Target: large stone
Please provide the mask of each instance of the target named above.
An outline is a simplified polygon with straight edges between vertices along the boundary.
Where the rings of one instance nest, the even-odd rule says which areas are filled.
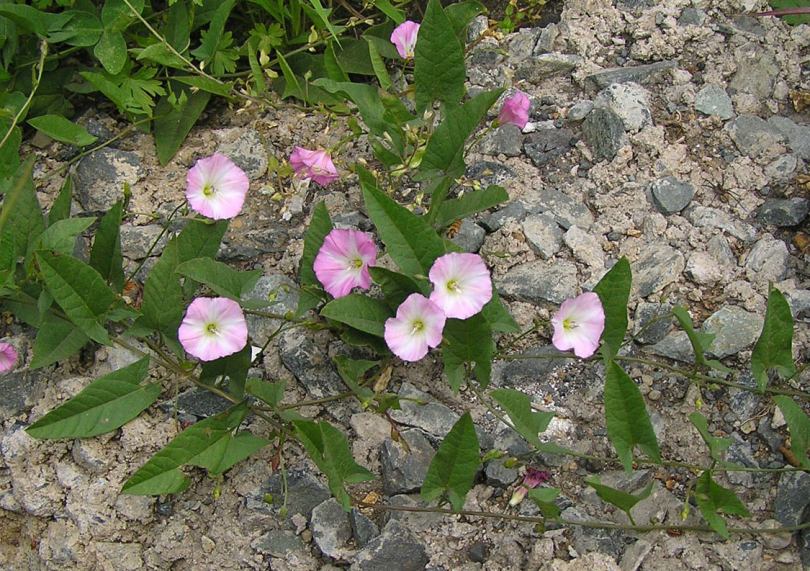
[[[259,302],[266,304],[261,311],[282,316],[295,311],[299,300],[298,288],[295,283],[283,274],[273,274],[260,277],[251,291],[242,296],[242,301],[254,303]],[[283,324],[283,320],[252,314],[248,314],[246,319],[250,335],[256,344],[262,344]]]
[[[474,253],[478,252],[485,241],[486,231],[479,225],[467,218],[465,218],[461,223],[458,231],[451,241],[458,246],[465,252]]]
[[[774,125],[757,116],[751,115],[742,115],[725,124],[725,129],[739,150],[744,154],[754,159],[759,159],[763,161],[770,161],[785,153],[786,149],[784,145],[786,138]]]
[[[751,282],[766,283],[770,281],[777,282],[784,279],[788,268],[789,252],[784,242],[775,238],[769,234],[765,234],[752,248],[745,263],[747,277]]]
[[[491,379],[491,383],[496,386],[520,388],[547,377],[555,371],[565,366],[565,360],[559,359],[560,352],[551,346],[528,349],[522,353],[530,358],[515,360],[499,360],[493,363]],[[530,356],[537,356],[536,360]]]
[[[326,350],[326,339],[321,335],[296,328],[283,333],[279,336],[278,347],[280,356],[283,364],[295,377],[313,398],[320,398],[338,393],[345,390],[345,386],[336,371]]]
[[[692,205],[684,211],[685,217],[695,226],[701,228],[716,228],[724,231],[744,242],[749,243],[755,241],[758,234],[754,228],[749,224],[735,218],[730,214],[719,209]]]
[[[702,285],[710,285],[716,283],[724,278],[726,274],[724,273],[723,269],[711,255],[705,252],[693,252],[689,257],[687,261],[685,271],[687,276],[696,283]]]
[[[652,114],[650,108],[650,95],[648,91],[636,83],[632,82],[616,83],[609,86],[600,92],[594,100],[595,108],[609,109],[619,117],[623,124],[625,131],[636,132],[648,125],[652,124]]]
[[[380,461],[382,470],[383,488],[384,493],[389,496],[404,493],[409,493],[419,490],[423,483],[435,451],[420,430],[410,430],[402,431],[401,435],[408,448],[388,438],[384,443],[380,453]]]
[[[792,151],[804,160],[810,160],[810,127],[797,124],[789,118],[778,116],[773,116],[768,119],[767,123],[773,127],[787,139],[788,144]]]
[[[538,261],[527,263],[510,269],[504,277],[497,281],[496,286],[499,293],[505,297],[533,303],[549,302],[558,304],[576,295],[577,285],[577,273],[576,266],[571,262],[560,260],[555,262]]]
[[[155,224],[140,226],[133,226],[129,224],[122,224],[120,228],[120,237],[122,249],[122,254],[126,257],[133,260],[140,260],[149,256],[159,256],[168,241],[168,237],[161,225]]]
[[[418,389],[409,382],[403,382],[398,395],[403,398],[399,410],[391,410],[389,414],[393,420],[399,423],[418,428],[435,438],[442,439],[450,430],[458,419],[459,415],[446,406],[438,402],[426,393]]]
[[[79,162],[74,177],[74,192],[84,210],[94,212],[109,210],[117,201],[123,199],[125,185],[133,186],[143,177],[143,171],[139,155],[133,152],[125,151],[107,147],[93,152],[85,157]]]
[[[611,529],[589,528],[577,526],[572,526],[572,545],[581,554],[596,552],[608,555],[616,559],[620,558],[625,548],[624,537],[622,530]],[[584,521],[594,519],[585,515],[576,508],[571,507],[563,511],[562,516],[566,521]]]
[[[634,277],[633,286],[640,297],[645,297],[664,288],[665,286],[678,280],[685,267],[684,257],[680,252],[665,244],[649,244],[642,252],[639,258],[632,265],[632,272]]]
[[[582,57],[574,54],[554,53],[543,53],[520,64],[515,71],[515,78],[535,83],[538,83],[547,78],[568,73],[583,61]]]
[[[795,471],[783,473],[779,480],[774,506],[775,517],[783,526],[795,526],[807,521],[810,514],[806,512],[810,501],[810,473]]]
[[[734,58],[738,69],[729,83],[729,88],[737,92],[749,93],[759,100],[765,100],[772,96],[774,83],[780,71],[780,67],[769,52],[761,49],[760,43],[750,42],[734,50]]]
[[[251,547],[260,552],[265,553],[278,558],[285,558],[291,553],[302,552],[307,549],[301,539],[291,531],[287,530],[271,530],[258,538],[251,543]]]
[[[396,520],[390,520],[383,529],[382,533],[365,547],[357,553],[354,563],[350,566],[350,571],[423,571],[426,567],[429,560],[424,546],[411,531]]]
[[[526,154],[532,161],[535,166],[540,167],[554,160],[563,155],[571,149],[571,144],[575,139],[573,132],[568,129],[545,128],[541,128],[528,136],[524,142],[523,146]]]
[[[45,388],[48,376],[40,370],[31,370],[26,368],[18,371],[10,372],[0,376],[0,418],[7,419],[29,409],[40,399]]]
[[[728,95],[722,86],[711,84],[707,84],[697,93],[695,101],[695,109],[707,115],[715,116],[723,120],[731,119],[734,115],[732,100]]]
[[[566,118],[572,122],[578,122],[584,120],[587,115],[591,112],[594,107],[593,101],[589,100],[582,100],[575,103],[568,111]]]
[[[623,121],[616,113],[608,109],[594,108],[587,116],[584,121],[582,127],[583,136],[590,147],[596,160],[612,160],[617,154],[619,149],[627,143],[627,139]]]
[[[674,320],[670,314],[672,308],[670,304],[666,303],[661,304],[657,303],[639,302],[636,307],[634,316],[633,331],[636,341],[643,344],[653,344],[662,340],[669,331]]]
[[[593,216],[582,200],[576,200],[556,189],[544,187],[523,194],[522,200],[529,214],[545,213],[553,217],[561,227],[567,230],[571,226],[575,225],[587,231],[593,223]]]
[[[520,155],[522,151],[523,137],[520,128],[512,124],[506,124],[499,127],[485,139],[481,147],[482,152],[492,155],[502,154],[508,157],[515,157]]]
[[[242,132],[232,141],[220,144],[218,151],[230,157],[247,175],[252,180],[260,179],[266,172],[268,165],[268,153],[260,134],[254,129],[233,129]]]
[[[516,174],[514,170],[497,162],[485,161],[479,161],[469,166],[466,171],[465,176],[471,180],[477,181],[484,187],[491,185],[503,185],[511,179],[515,178]]]
[[[656,208],[664,215],[676,214],[688,206],[694,196],[695,191],[691,184],[683,182],[672,176],[665,176],[652,182],[650,186],[652,201]]]
[[[710,347],[708,353],[714,357],[721,358],[735,354],[752,345],[757,339],[761,331],[763,323],[763,318],[756,314],[750,313],[741,308],[734,306],[725,306],[707,318],[703,325],[703,330],[714,334],[715,338]]]
[[[556,220],[549,213],[528,215],[522,225],[524,235],[530,247],[544,259],[548,259],[554,256],[560,249],[562,245],[562,238],[563,234]]]
[[[621,83],[632,82],[643,83],[668,70],[676,68],[678,64],[676,60],[669,60],[642,65],[629,67],[620,67],[601,70],[590,75],[585,78],[586,85],[593,89],[602,89],[614,83]]]
[[[603,271],[605,268],[605,260],[604,253],[600,245],[601,240],[598,238],[589,234],[576,226],[571,226],[563,237],[564,242],[572,251],[575,258],[590,267],[593,272]]]
[[[372,540],[378,536],[380,532],[376,523],[362,513],[358,509],[353,508],[349,515],[350,522],[353,536],[359,548],[364,547]]]
[[[331,497],[329,490],[309,471],[294,469],[287,472],[287,510],[290,515],[299,514],[309,517],[315,507]],[[270,493],[273,497],[273,504],[280,506],[284,498],[284,488],[281,474],[277,473],[271,476],[260,493]]]
[[[311,528],[314,541],[324,555],[336,559],[342,558],[346,552],[345,545],[353,535],[348,515],[339,502],[333,498],[329,498],[315,507],[312,512],[311,521]]]
[[[496,211],[489,215],[484,215],[481,220],[481,223],[488,232],[494,232],[501,228],[506,222],[511,220],[519,222],[523,220],[527,214],[525,205],[519,201],[511,202],[504,207]]]

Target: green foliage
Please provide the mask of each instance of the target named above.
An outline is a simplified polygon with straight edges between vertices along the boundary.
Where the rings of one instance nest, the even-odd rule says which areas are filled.
[[[46,313],[43,317],[37,332],[33,349],[33,358],[30,365],[31,369],[41,368],[65,359],[78,352],[89,340],[82,330],[69,321],[63,319],[51,313]]]
[[[510,198],[504,188],[496,185],[491,185],[486,188],[466,193],[458,198],[444,201],[437,210],[435,221],[435,227],[444,228],[457,219],[462,219],[505,202]]]
[[[616,356],[623,342],[628,325],[627,308],[632,281],[632,277],[630,265],[626,258],[622,257],[602,278],[594,288],[594,292],[598,295],[603,306],[605,314],[605,327],[602,337],[603,342],[602,349],[602,355],[607,360]]]
[[[181,90],[179,98],[174,91],[176,101],[174,105],[170,96],[161,97],[156,106],[156,116],[154,124],[154,132],[157,156],[161,165],[166,165],[171,160],[206,107],[211,98],[211,93],[205,91]]]
[[[805,9],[807,12],[799,14],[788,14],[781,16],[785,22],[793,26],[810,23],[810,1],[806,0],[769,0],[770,7],[776,10]]]
[[[116,292],[120,292],[124,284],[123,260],[120,237],[120,229],[123,213],[123,204],[120,200],[109,210],[101,220],[92,247],[89,262]]]
[[[311,222],[304,236],[304,247],[299,266],[298,278],[302,288],[300,294],[297,312],[300,315],[317,306],[326,296],[315,274],[313,267],[315,258],[326,236],[334,228],[331,219],[324,203],[320,201],[313,209]]]
[[[459,511],[463,508],[466,496],[473,484],[474,479],[480,465],[480,452],[478,439],[469,413],[464,413],[445,437],[431,462],[421,490],[422,497],[427,501],[433,501],[445,495],[449,500],[454,511]]]
[[[599,477],[595,477],[586,478],[585,482],[597,492],[597,494],[602,500],[615,506],[624,512],[630,520],[635,525],[631,512],[632,508],[639,502],[649,497],[652,491],[653,485],[652,480],[639,494],[633,494],[622,491],[600,483]]]
[[[225,357],[203,363],[202,369],[200,373],[200,382],[211,385],[219,385],[219,379],[228,379],[228,392],[239,400],[244,396],[246,379],[251,363],[252,348],[249,343],[241,351]]]
[[[156,383],[140,384],[148,374],[149,358],[143,358],[135,363],[97,379],[68,401],[45,415],[25,430],[32,436],[40,439],[85,438],[96,436],[117,429],[134,418],[155,401],[160,393],[160,385]]]
[[[536,487],[538,488],[529,489],[526,496],[531,499],[537,506],[545,518],[554,520],[559,519],[561,512],[560,508],[554,503],[560,493],[560,489],[549,487]]]
[[[513,389],[497,389],[492,391],[491,395],[506,412],[518,433],[526,439],[529,443],[537,448],[543,447],[538,435],[545,431],[554,416],[552,412],[533,411],[531,399],[525,394]]]
[[[278,408],[283,398],[286,387],[286,381],[269,382],[254,378],[250,378],[246,380],[245,389],[247,393],[256,397],[272,408]]]
[[[689,420],[696,428],[709,449],[710,457],[716,461],[720,461],[722,454],[732,443],[731,439],[712,436],[708,429],[708,423],[705,417],[697,412],[689,414]]]
[[[97,138],[87,132],[85,128],[72,122],[60,115],[42,115],[27,121],[30,125],[39,131],[55,140],[81,147],[89,145],[95,142]]]
[[[454,32],[453,27],[439,0],[429,0],[419,32],[419,40],[416,44],[414,62],[414,78],[416,90],[416,108],[420,113],[430,106],[433,101],[438,100],[451,106],[457,104],[465,93],[464,82],[466,78],[463,46]]]
[[[810,446],[810,420],[801,407],[788,397],[780,395],[776,395],[774,400],[784,416],[790,430],[791,444],[791,450],[794,454],[797,460],[804,469],[810,469],[810,460],[808,457],[808,449]]]
[[[729,539],[729,534],[724,519],[719,515],[723,513],[744,516],[751,515],[736,495],[732,491],[717,484],[712,478],[711,471],[707,470],[702,473],[695,484],[695,499],[702,514],[711,527],[724,538]]]
[[[793,321],[790,308],[782,293],[775,288],[771,288],[768,299],[766,313],[762,331],[758,340],[754,347],[751,359],[751,369],[760,391],[764,391],[768,383],[768,371],[773,368],[784,377],[791,377],[795,372],[792,353]]]
[[[400,273],[380,267],[370,267],[369,271],[374,282],[380,285],[384,295],[386,303],[394,310],[412,293],[429,294],[428,289],[424,281],[418,282],[410,277]]]
[[[385,320],[393,316],[390,309],[384,302],[359,294],[351,294],[331,301],[324,306],[320,313],[323,317],[343,323],[362,332],[381,337],[383,336]]]
[[[253,289],[262,274],[261,270],[240,271],[231,269],[228,265],[214,260],[210,257],[198,257],[182,263],[175,269],[176,273],[204,284],[220,296],[227,297],[238,301]]]
[[[443,350],[444,372],[453,390],[458,391],[464,379],[465,372],[470,364],[474,363],[473,372],[483,387],[490,382],[492,359],[495,347],[492,337],[492,327],[482,314],[479,313],[465,320],[447,319],[443,333],[444,337]]]

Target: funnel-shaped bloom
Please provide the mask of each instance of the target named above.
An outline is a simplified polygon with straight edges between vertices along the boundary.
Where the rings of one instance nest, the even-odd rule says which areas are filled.
[[[429,279],[435,287],[429,299],[440,307],[448,318],[466,319],[479,312],[492,297],[492,286],[490,273],[479,255],[468,253],[449,253],[438,258],[434,263],[429,272]]]
[[[376,247],[370,234],[356,230],[346,229],[333,229],[326,237],[314,261],[313,268],[316,275],[326,291],[334,297],[338,298],[348,295],[355,286],[367,290],[372,282],[368,267],[376,264]]]
[[[247,325],[242,311],[238,303],[230,299],[221,297],[214,298],[198,297],[190,304],[178,332],[179,341],[187,352],[203,361],[210,361],[236,353],[246,347],[248,335]]]
[[[245,173],[225,155],[217,153],[210,157],[198,160],[196,164],[188,171],[186,196],[191,208],[203,215],[213,219],[229,219],[234,217],[241,211],[249,185],[249,180]]]
[[[307,178],[312,180],[321,186],[325,186],[338,179],[339,176],[330,156],[325,150],[310,150],[300,147],[295,147],[290,156],[290,163],[296,175],[302,178]]]
[[[414,293],[404,300],[397,309],[396,317],[387,319],[384,330],[384,338],[390,350],[403,360],[413,362],[422,359],[427,353],[430,348],[435,348],[441,343],[446,317],[438,306],[420,294]]]
[[[18,354],[14,346],[8,343],[0,342],[0,374],[8,372],[14,369],[18,360]]]
[[[395,46],[400,56],[404,59],[410,59],[414,57],[415,51],[415,47],[420,26],[418,23],[408,20],[395,28],[392,33],[390,40]]]
[[[575,298],[564,301],[561,305],[559,311],[551,318],[554,330],[552,342],[555,347],[560,350],[574,349],[575,355],[581,358],[587,358],[594,354],[598,347],[601,335],[604,329],[605,317],[603,306],[597,294],[592,292],[586,292]]]
[[[508,124],[512,124],[523,130],[528,121],[530,105],[530,101],[527,95],[521,91],[517,91],[512,95],[507,97],[504,101],[498,117],[498,121],[501,125]]]
[[[518,505],[525,497],[529,489],[532,489],[548,481],[551,476],[549,472],[536,469],[528,466],[522,483],[514,492],[509,502],[510,506]]]

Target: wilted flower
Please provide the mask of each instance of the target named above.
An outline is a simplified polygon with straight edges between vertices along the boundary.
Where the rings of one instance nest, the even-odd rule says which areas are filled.
[[[18,360],[18,353],[14,346],[5,342],[0,342],[0,374],[8,372],[14,369]]]
[[[415,50],[420,24],[407,20],[395,28],[392,33],[390,40],[395,46],[400,56],[404,59],[410,59],[414,57]]]
[[[551,319],[554,329],[552,341],[554,346],[560,350],[567,350],[573,348],[575,355],[581,358],[587,358],[594,354],[599,345],[600,338],[604,329],[605,317],[603,306],[597,294],[592,292],[586,292],[575,298],[564,301],[559,310]]]
[[[330,156],[325,150],[310,150],[300,147],[295,147],[290,156],[290,163],[297,176],[310,179],[321,186],[325,186],[338,179],[339,176]]]
[[[492,286],[490,273],[479,255],[468,253],[449,253],[438,258],[434,263],[429,272],[429,278],[434,287],[430,300],[440,307],[448,318],[466,319],[479,312],[492,297]]]
[[[504,101],[498,117],[499,124],[512,124],[523,130],[528,121],[530,105],[530,101],[527,95],[521,91],[517,91],[512,95],[507,97]]]
[[[188,171],[186,196],[191,208],[203,215],[213,219],[229,219],[235,217],[242,208],[249,185],[249,179],[242,170],[225,155],[217,153],[210,157],[201,159]]]
[[[441,343],[443,330],[446,319],[445,315],[438,306],[420,294],[414,293],[404,300],[397,309],[396,317],[387,319],[385,324],[384,337],[387,344],[391,351],[405,361],[417,361],[424,357],[430,348],[435,348]]]
[[[523,481],[514,492],[509,502],[509,506],[516,506],[524,499],[529,489],[532,489],[550,480],[551,476],[549,472],[536,469],[528,466]]]
[[[329,294],[336,298],[347,296],[354,287],[368,289],[371,283],[371,279],[368,267],[376,264],[376,247],[370,234],[356,230],[346,229],[333,229],[326,237],[314,261],[313,268],[316,276]]]
[[[227,298],[219,297],[215,298],[199,297],[190,304],[178,332],[179,341],[187,352],[203,361],[210,361],[236,353],[246,347],[248,334],[246,322],[242,310],[237,302]]]

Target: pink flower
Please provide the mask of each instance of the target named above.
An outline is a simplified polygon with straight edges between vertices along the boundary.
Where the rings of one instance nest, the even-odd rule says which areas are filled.
[[[14,346],[5,342],[0,342],[0,374],[12,371],[15,367],[18,360],[18,353]]]
[[[414,57],[415,50],[420,24],[407,20],[395,28],[392,33],[390,40],[395,46],[400,56],[404,59],[410,59]]]
[[[217,153],[210,157],[201,159],[188,171],[186,196],[191,208],[203,215],[213,219],[229,219],[235,217],[242,208],[249,185],[249,180],[243,171],[226,156]]]
[[[513,94],[504,100],[501,110],[498,117],[499,124],[512,124],[523,130],[528,121],[530,104],[528,96],[523,91],[517,91]]]
[[[605,317],[603,306],[597,294],[592,292],[586,292],[575,298],[564,301],[552,319],[554,330],[552,342],[555,347],[560,350],[567,350],[573,348],[575,355],[581,358],[587,358],[594,354],[599,345],[600,338],[604,329]]]
[[[479,255],[467,253],[449,253],[438,258],[434,263],[429,272],[429,278],[434,287],[430,300],[441,308],[448,318],[466,319],[479,312],[492,296],[492,285],[489,271]]]
[[[376,247],[370,234],[356,230],[346,229],[333,229],[326,237],[314,261],[313,268],[316,276],[328,293],[337,298],[348,295],[355,286],[367,290],[371,283],[371,278],[368,268],[376,264]]]
[[[422,359],[427,353],[430,348],[435,348],[441,343],[446,317],[438,306],[420,294],[414,293],[404,300],[397,309],[396,317],[387,319],[385,324],[384,337],[389,348],[392,352],[403,360],[413,362]]]
[[[187,352],[203,361],[210,361],[236,353],[246,347],[248,334],[246,321],[238,303],[230,299],[221,297],[215,298],[198,297],[190,304],[178,332],[179,341]]]
[[[299,147],[295,147],[290,156],[290,163],[295,172],[296,176],[303,178],[309,178],[321,186],[325,186],[338,179],[339,176],[329,154],[324,150],[310,150]]]
[[[527,467],[523,482],[514,492],[509,502],[510,506],[518,505],[525,497],[529,489],[532,489],[543,483],[547,482],[551,477],[550,472],[535,469],[531,467]]]

